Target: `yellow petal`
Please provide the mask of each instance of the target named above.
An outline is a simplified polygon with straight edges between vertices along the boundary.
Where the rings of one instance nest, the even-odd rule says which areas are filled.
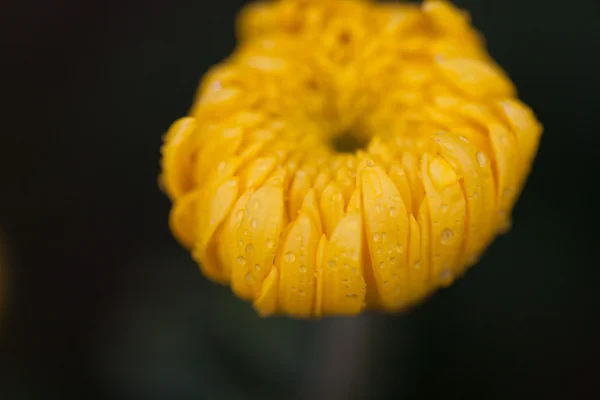
[[[422,297],[426,295],[429,290],[429,277],[427,268],[422,256],[422,250],[421,231],[417,222],[413,215],[409,215],[409,226],[410,228],[408,254],[408,274],[407,297],[409,302],[413,303],[422,299]]]
[[[315,306],[314,313],[315,317],[319,318],[323,316],[324,281],[324,274],[326,251],[328,244],[327,237],[323,234],[320,239],[317,250],[316,259],[316,270],[315,275],[316,283]]]
[[[260,157],[250,162],[243,170],[240,175],[241,175],[244,188],[256,188],[263,184],[266,179],[272,172],[275,168],[277,164],[277,159],[274,157]]]
[[[252,194],[246,206],[244,215],[239,227],[234,234],[234,242],[236,243],[235,258],[232,274],[232,288],[235,292],[245,296],[258,292],[274,261],[276,250],[279,246],[280,234],[282,230],[284,221],[284,211],[282,182],[278,179],[271,179]]]
[[[364,216],[368,246],[370,253],[372,266],[380,302],[387,309],[396,309],[402,307],[406,302],[407,256],[408,238],[409,230],[407,209],[398,191],[390,177],[378,166],[364,169],[361,173],[362,178],[361,185],[363,192]]]
[[[494,157],[496,164],[497,199],[496,203],[499,208],[497,217],[498,225],[498,231],[502,232],[506,227],[510,225],[510,215],[509,215],[520,189],[517,185],[520,180],[520,175],[524,173],[523,163],[520,158],[519,149],[514,136],[502,125],[496,122],[492,122],[489,126],[489,132],[490,140],[495,155]],[[485,157],[478,153],[477,158],[480,165],[488,161]]]
[[[357,314],[364,308],[363,303],[365,299],[366,287],[361,267],[362,251],[362,219],[360,213],[350,213],[340,221],[331,238],[325,252],[325,264],[323,268],[323,314],[350,315]]]
[[[228,276],[222,274],[218,258],[216,254],[216,249],[209,249],[209,245],[216,247],[216,243],[211,242],[217,229],[226,218],[237,199],[239,189],[238,178],[233,178],[222,183],[214,192],[210,192],[203,204],[207,204],[207,208],[204,208],[198,212],[199,219],[197,241],[195,249],[196,257],[200,260],[202,269],[204,273],[221,281],[226,280]]]
[[[193,247],[196,239],[196,231],[198,222],[197,211],[197,205],[202,198],[202,190],[196,190],[186,194],[175,201],[169,216],[169,226],[175,237],[183,246],[189,249]]]
[[[288,212],[291,219],[295,218],[302,205],[303,202],[306,195],[312,187],[312,180],[315,173],[314,171],[312,174],[310,170],[300,169],[302,170],[297,171],[291,185],[290,190],[288,206]]]
[[[412,199],[412,195],[410,187],[410,183],[407,175],[401,165],[397,164],[393,164],[390,169],[389,175],[398,190],[408,212],[415,214],[418,211],[413,209]]]
[[[162,148],[162,173],[161,178],[162,184],[166,192],[172,200],[176,199],[190,190],[192,186],[191,171],[192,160],[195,149],[191,141],[197,126],[195,118],[189,117],[179,119],[173,123],[166,134],[164,144]]]
[[[516,135],[521,151],[526,162],[530,163],[537,151],[542,130],[541,126],[537,121],[531,109],[518,100],[512,99],[506,99],[498,102],[497,108],[505,118]]]
[[[278,270],[275,266],[272,266],[268,275],[264,280],[263,284],[253,304],[254,309],[263,317],[269,316],[275,313],[277,309],[279,275]]]
[[[432,254],[431,231],[431,212],[428,201],[422,201],[418,214],[417,219],[420,236],[420,263],[412,265],[413,274],[421,278],[414,282],[425,282],[425,287],[421,290],[429,290],[431,279]],[[423,291],[414,293],[414,295],[420,296],[424,295]],[[416,286],[417,291],[420,286]]]
[[[514,95],[515,90],[511,82],[500,68],[488,62],[484,62],[479,60],[463,59],[442,59],[437,61],[437,66],[442,76],[458,90],[469,96],[480,99],[491,97],[509,97]]]
[[[477,161],[477,154],[482,153],[472,145],[461,140],[454,135],[441,133],[435,136],[435,140],[439,145],[439,154],[452,168],[462,180],[462,186],[467,208],[466,241],[460,265],[466,265],[478,257],[488,241],[493,229],[492,223],[494,219],[495,202],[495,189],[489,162],[481,163]]]
[[[254,193],[254,190],[249,189],[239,198],[231,211],[230,215],[218,237],[217,246],[218,244],[218,256],[220,263],[223,276],[231,277],[233,267],[237,261],[235,254],[237,247],[236,238],[236,234],[241,224],[244,215],[245,215],[248,202]],[[242,298],[247,299],[252,298],[252,293],[248,289]],[[243,286],[243,289],[247,289],[247,286]]]
[[[324,230],[327,236],[331,237],[335,228],[344,215],[344,200],[341,191],[335,182],[330,182],[322,193],[319,205]]]
[[[418,158],[413,154],[408,152],[403,154],[402,158],[401,163],[407,175],[408,181],[410,182],[410,186],[412,197],[412,203],[413,213],[416,214],[421,203],[424,195],[424,191],[422,183],[418,176],[419,169],[418,164]]]
[[[319,241],[321,235],[308,214],[302,211],[299,216],[292,224],[280,246],[281,251],[277,264],[281,272],[279,287],[279,301],[280,307],[283,312],[293,316],[308,317],[313,315],[315,291],[316,254]]]
[[[449,164],[443,159],[425,154],[422,165],[422,176],[432,221],[431,230],[432,250],[431,274],[433,282],[445,286],[451,283],[460,266],[459,262],[466,234],[465,228],[466,204],[462,188],[459,182],[459,178]]]

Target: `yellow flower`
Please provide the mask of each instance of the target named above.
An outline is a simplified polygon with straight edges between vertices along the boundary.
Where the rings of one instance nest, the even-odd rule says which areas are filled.
[[[542,130],[531,110],[517,99],[512,82],[487,54],[480,35],[471,27],[468,15],[442,0],[425,1],[423,5],[379,4],[357,0],[286,0],[251,4],[239,15],[239,46],[230,58],[206,73],[189,116],[176,121],[168,131],[162,151],[162,186],[173,202],[170,224],[175,236],[190,250],[208,279],[229,284],[236,295],[252,301],[260,315],[281,314],[307,318],[328,315],[352,315],[369,308],[396,312],[420,301],[440,287],[448,285],[476,262],[493,239],[510,225],[510,214],[534,160]],[[336,148],[344,138],[364,145],[346,153]]]

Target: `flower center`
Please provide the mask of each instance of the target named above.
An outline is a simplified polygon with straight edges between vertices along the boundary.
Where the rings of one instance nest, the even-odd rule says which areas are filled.
[[[333,136],[330,140],[330,145],[336,152],[341,153],[355,153],[359,150],[365,150],[368,144],[369,139],[363,135],[359,135],[352,131],[345,131],[340,134]]]

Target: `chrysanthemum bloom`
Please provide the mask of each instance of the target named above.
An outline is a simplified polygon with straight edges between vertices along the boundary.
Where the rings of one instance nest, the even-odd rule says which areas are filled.
[[[238,20],[239,46],[230,58],[212,69],[204,78],[190,114],[174,123],[165,137],[162,164],[162,184],[173,203],[170,223],[176,238],[191,251],[207,278],[230,285],[235,295],[250,300],[261,315],[282,314],[298,317],[357,314],[366,309],[397,311],[412,305],[451,282],[475,264],[491,241],[510,225],[510,213],[533,163],[542,129],[531,110],[517,99],[513,84],[486,52],[481,38],[470,25],[468,15],[444,1],[425,1],[423,5],[379,4],[356,0],[284,0],[254,4],[245,9]],[[342,151],[344,142],[353,142],[356,149]]]

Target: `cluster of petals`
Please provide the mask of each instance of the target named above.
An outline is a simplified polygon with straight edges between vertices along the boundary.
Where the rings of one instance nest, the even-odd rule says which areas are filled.
[[[203,78],[191,111],[169,128],[163,144],[161,184],[173,203],[170,222],[174,235],[189,250],[207,278],[230,286],[236,295],[251,302],[261,315],[282,314],[300,318],[357,314],[366,309],[398,311],[421,301],[440,287],[447,286],[476,263],[492,240],[510,226],[510,213],[524,185],[536,154],[542,129],[533,112],[518,99],[512,82],[486,51],[481,35],[471,27],[469,15],[443,0],[425,0],[422,5],[381,3],[357,0],[282,0],[252,4],[243,9],[238,20],[238,46],[229,58],[212,68]],[[331,143],[347,134],[365,145],[353,151],[341,152]]]

